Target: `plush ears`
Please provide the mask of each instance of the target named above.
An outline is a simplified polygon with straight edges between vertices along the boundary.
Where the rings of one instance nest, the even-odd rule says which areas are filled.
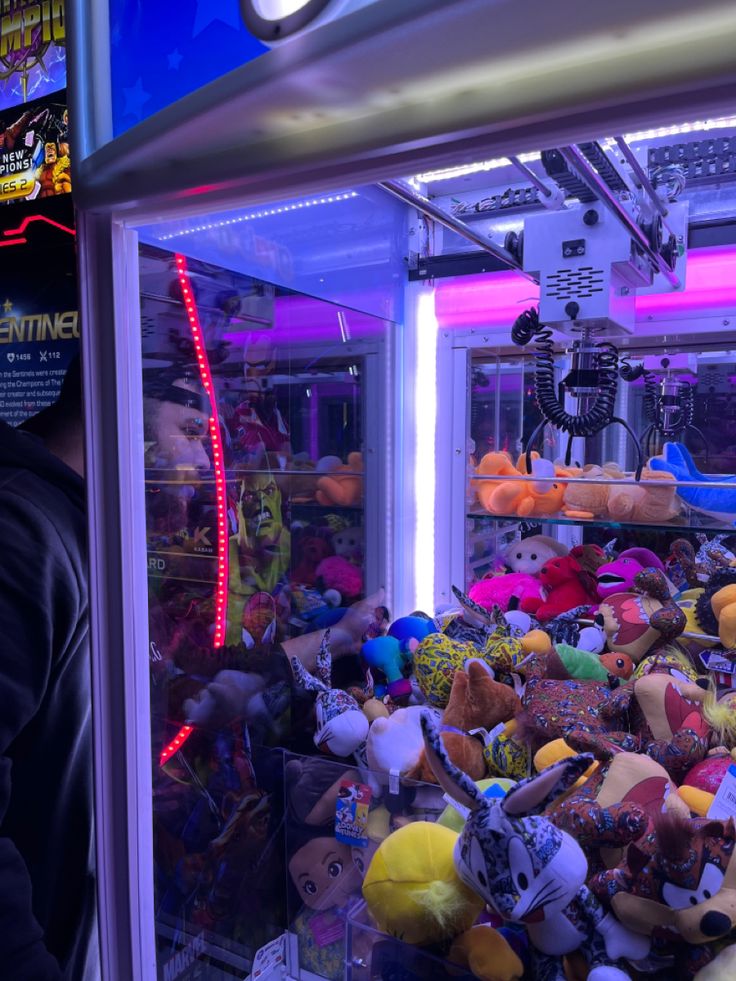
[[[593,762],[591,754],[581,754],[560,761],[536,776],[524,779],[511,789],[500,802],[494,802],[509,818],[541,813],[548,804],[574,784]],[[452,799],[472,812],[491,805],[489,800],[469,777],[456,768],[449,759],[440,741],[438,728],[430,714],[425,712],[421,718],[421,722],[425,745],[425,753],[439,784]]]
[[[538,573],[545,561],[556,556],[562,556],[568,554],[568,547],[562,543],[546,535],[533,535],[528,538],[512,543],[505,548],[501,554],[502,559],[512,572],[516,572],[534,575]]]
[[[735,835],[733,820],[694,822],[669,812],[658,816],[654,830],[643,842],[630,845],[621,866],[593,877],[590,886],[595,895],[611,906],[619,922],[640,933],[651,934],[658,928],[667,928],[690,944],[703,944],[728,935],[736,924],[736,863],[732,862]]]
[[[317,693],[315,704],[317,722],[314,741],[318,749],[332,753],[337,756],[348,757],[364,742],[368,734],[368,720],[353,697],[343,690],[331,688],[331,656],[329,648],[329,628],[325,632],[316,661],[315,674],[309,674],[298,657],[291,657],[291,663],[296,681],[306,690]]]
[[[449,700],[442,718],[443,725],[441,739],[451,761],[476,782],[486,776],[483,747],[479,739],[467,734],[473,730],[482,728],[489,730],[513,717],[521,708],[520,700],[511,688],[495,680],[483,663],[477,660],[470,660],[467,665],[467,670],[456,670]],[[424,753],[416,766],[407,773],[408,778],[435,783],[434,775]]]

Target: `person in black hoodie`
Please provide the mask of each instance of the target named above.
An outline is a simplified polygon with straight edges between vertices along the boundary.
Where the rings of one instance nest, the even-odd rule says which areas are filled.
[[[0,752],[0,976],[17,981],[92,981],[99,976],[97,944],[92,807],[92,769],[82,417],[78,360],[67,373],[59,401],[16,430],[0,421]]]

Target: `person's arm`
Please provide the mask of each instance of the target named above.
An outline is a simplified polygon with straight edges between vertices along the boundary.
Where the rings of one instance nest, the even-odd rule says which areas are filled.
[[[230,670],[222,670],[196,694],[188,699],[185,708],[187,722],[197,725],[213,727],[226,725],[238,718],[247,718],[260,703],[256,697],[264,686],[259,681],[257,672]],[[371,596],[354,604],[340,621],[330,628],[330,647],[333,658],[357,653],[363,636],[376,618],[376,608],[382,606],[385,590],[381,589]],[[314,669],[325,630],[319,630],[308,634],[286,640],[280,645],[288,663],[287,671],[291,669],[291,659],[296,656],[310,674]]]
[[[62,973],[56,960],[46,949],[41,928],[33,915],[31,879],[22,856],[11,839],[5,836],[3,826],[12,792],[12,761],[6,754],[13,743],[39,710],[48,683],[52,665],[54,630],[63,627],[76,606],[76,597],[65,595],[64,584],[69,582],[70,568],[65,566],[66,553],[53,526],[26,500],[6,489],[0,492],[0,622],[2,633],[0,640],[0,966],[0,975],[39,981],[60,981]],[[28,820],[41,819],[52,820],[52,816],[28,814]]]
[[[382,606],[384,599],[384,589],[379,589],[376,593],[354,604],[339,621],[330,628],[330,649],[333,659],[358,652],[362,638],[376,618],[376,609]],[[319,630],[283,641],[282,647],[288,658],[297,657],[308,671],[312,672],[316,663],[316,657],[326,630]]]

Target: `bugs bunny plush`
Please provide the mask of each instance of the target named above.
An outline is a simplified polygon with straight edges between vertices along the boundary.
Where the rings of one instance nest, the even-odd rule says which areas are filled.
[[[449,796],[470,812],[455,849],[455,864],[460,878],[506,920],[524,924],[535,949],[535,981],[565,981],[561,957],[580,949],[589,962],[591,970],[587,981],[627,981],[630,975],[613,963],[622,958],[640,960],[649,953],[650,940],[623,927],[610,913],[606,913],[585,885],[588,870],[586,858],[576,841],[541,815],[543,808],[575,782],[594,760],[591,754],[583,754],[558,762],[535,777],[520,781],[503,799],[485,797],[472,781],[449,761],[439,738],[437,726],[429,713],[423,713],[421,721],[427,758],[439,782]]]
[[[317,692],[315,705],[317,723],[314,742],[318,749],[342,757],[349,757],[364,743],[368,733],[369,722],[355,699],[345,691],[331,687],[331,659],[328,628],[325,632],[316,661],[315,675],[309,674],[297,657],[290,658],[296,681],[306,690]]]

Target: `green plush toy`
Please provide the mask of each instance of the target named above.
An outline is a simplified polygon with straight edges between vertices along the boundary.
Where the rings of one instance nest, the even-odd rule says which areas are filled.
[[[600,659],[599,655],[591,652],[576,648],[564,643],[555,644],[555,651],[571,677],[577,680],[594,680],[604,682],[608,681],[608,671]]]

